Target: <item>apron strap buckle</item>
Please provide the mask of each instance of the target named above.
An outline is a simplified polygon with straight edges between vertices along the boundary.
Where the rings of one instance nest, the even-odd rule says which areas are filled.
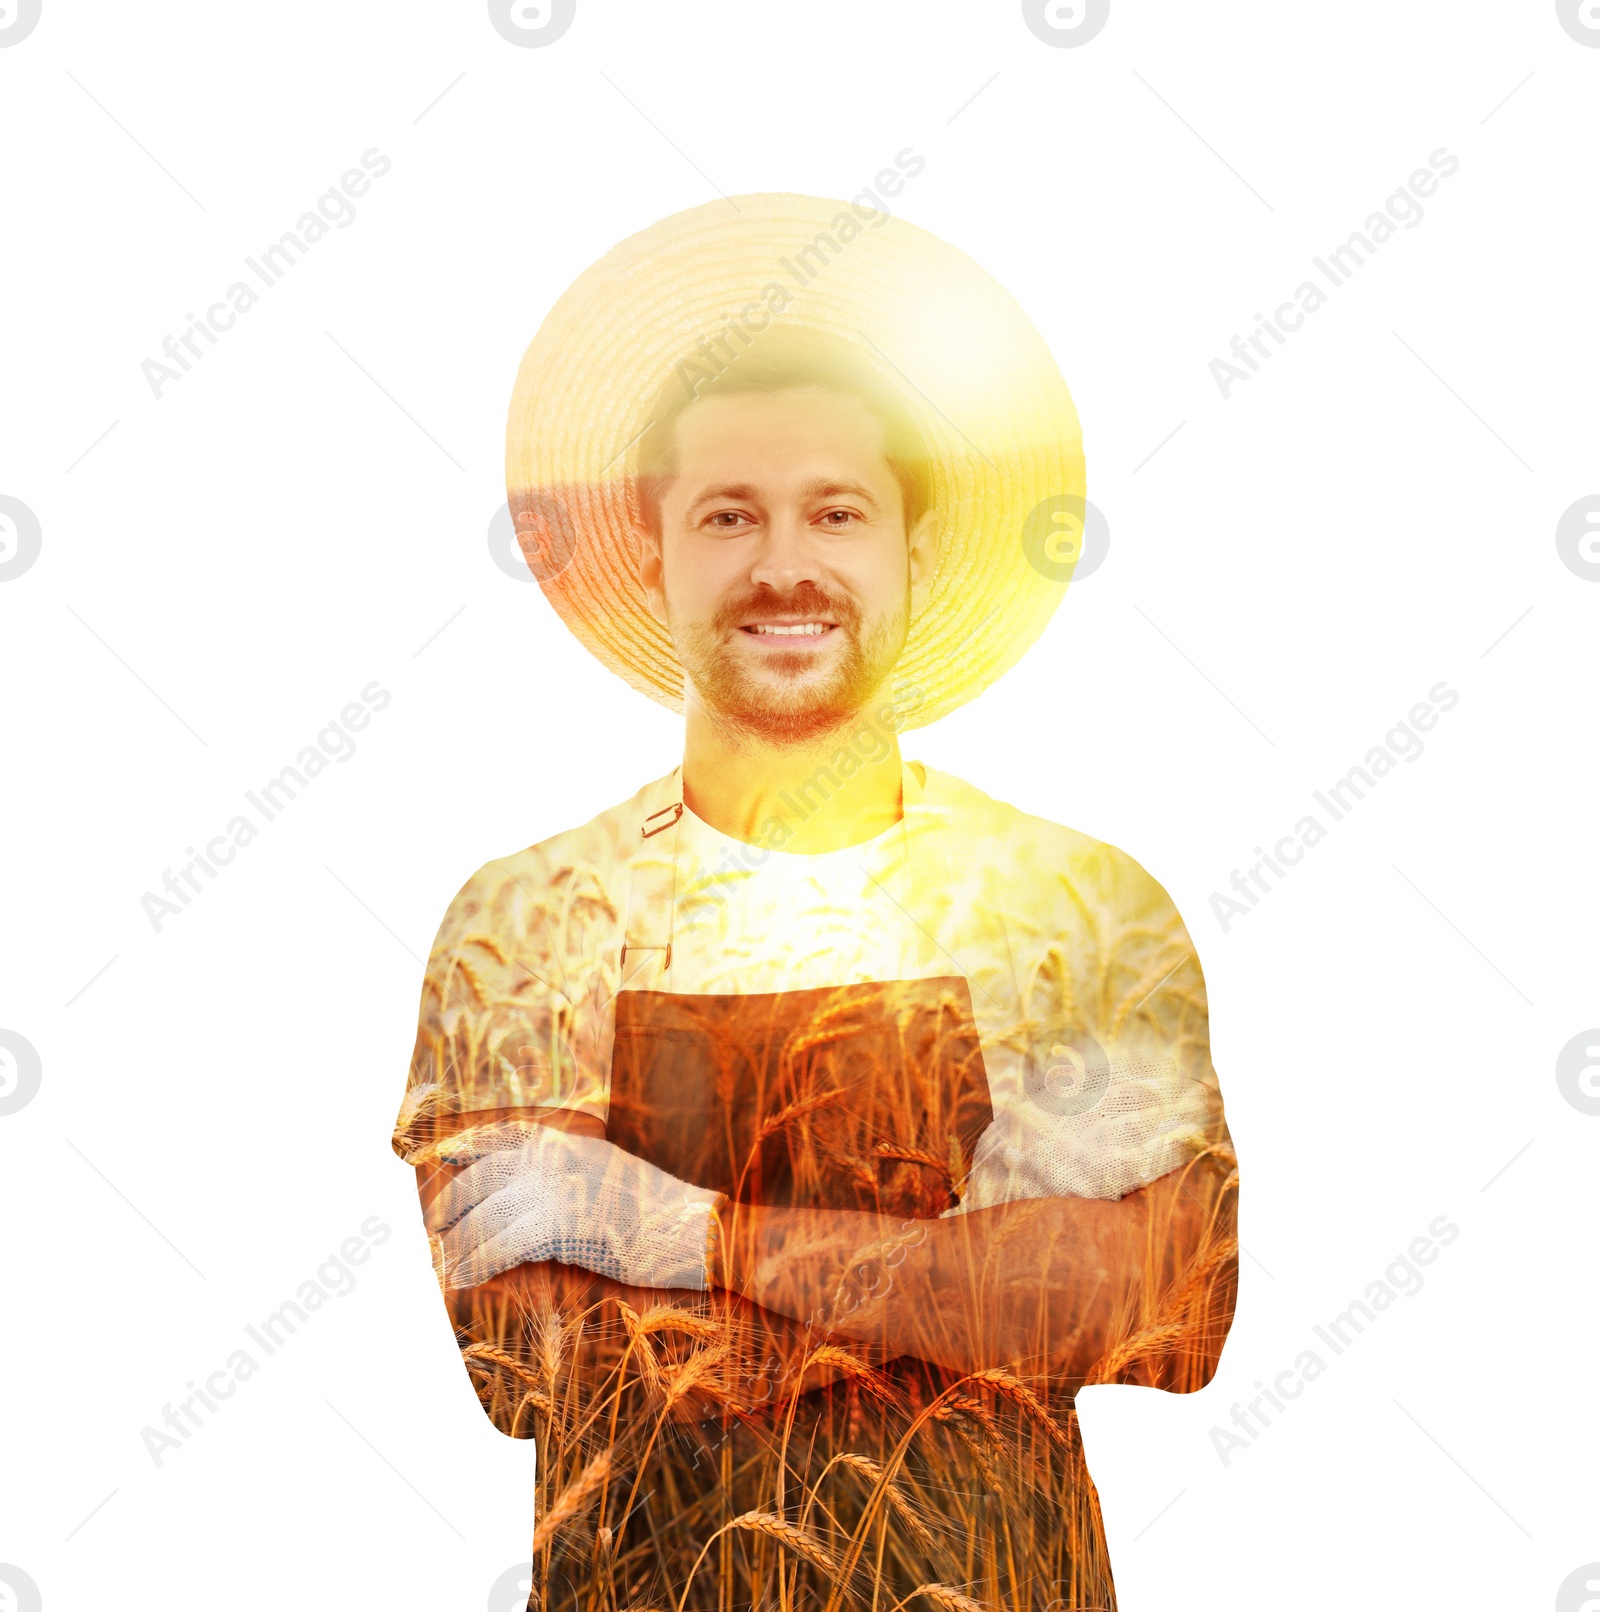
[[[668,806],[648,815],[641,826],[641,837],[647,838],[675,825],[681,816],[684,809],[683,802],[679,799]]]

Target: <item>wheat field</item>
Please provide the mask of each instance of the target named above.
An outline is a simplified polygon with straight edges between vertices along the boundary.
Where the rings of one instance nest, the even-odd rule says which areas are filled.
[[[928,1606],[1037,1612],[1115,1607],[1097,1498],[1084,1461],[1070,1384],[999,1368],[963,1373],[902,1358],[875,1364],[847,1336],[818,1330],[799,1355],[775,1369],[769,1341],[730,1295],[641,1295],[562,1267],[522,1267],[482,1289],[448,1294],[462,1352],[487,1414],[504,1433],[538,1440],[532,1607],[548,1612],[743,1612],[754,1607],[813,1612]],[[1206,1382],[1231,1318],[1237,1258],[1232,1219],[1237,1175],[1224,1145],[1186,1169],[1187,1189],[1207,1202],[1210,1231],[1185,1268],[1148,1283],[1083,1381],[1137,1383],[1183,1391]]]
[[[1085,1274],[1082,1295],[1047,1235],[1030,1233],[1027,1204],[1007,1223],[1013,1256],[977,1260],[961,1277],[975,1337],[984,1315],[1065,1302],[1083,1317],[1069,1368],[1046,1366],[1047,1339],[973,1372],[870,1345],[870,1319],[895,1284],[898,1249],[847,1274],[835,1303],[809,1323],[786,1321],[721,1290],[702,1295],[632,1290],[565,1265],[522,1265],[477,1289],[443,1290],[460,1349],[486,1413],[505,1434],[538,1441],[531,1607],[543,1612],[884,1612],[937,1607],[994,1612],[1108,1612],[1116,1605],[1098,1500],[1085,1463],[1073,1396],[1082,1384],[1124,1382],[1189,1392],[1208,1381],[1232,1318],[1237,1278],[1237,1166],[1218,1101],[1209,1135],[1179,1170],[1111,1205],[1140,1250],[1137,1280],[1106,1297]],[[731,1040],[711,1014],[695,1056],[714,1065],[714,1099],[743,1126],[712,1137],[741,1201],[873,1205],[913,1228],[959,1195],[963,1167],[949,1070],[972,1064],[971,1022],[945,1046],[951,1015],[873,998],[869,1034],[842,1034],[835,1001],[828,1023],[741,1024]],[[437,1141],[521,1093],[508,1084],[533,1042],[565,1046],[583,1027],[549,1014],[524,960],[559,934],[571,978],[588,933],[605,937],[616,916],[606,897],[578,880],[557,889],[530,877],[485,885],[446,923],[430,965],[416,1055],[395,1149],[417,1166],[425,1200],[451,1172],[428,1155]],[[1172,919],[1096,933],[1094,946],[1045,956],[1024,994],[1030,1011],[1070,1009],[1109,1044],[1157,1043],[1210,1079],[1204,992],[1188,937]],[[919,1118],[887,1155],[851,1117],[864,1081]],[[939,1313],[928,1314],[929,1358],[938,1359]],[[651,1116],[631,1115],[636,1133],[650,1134]]]

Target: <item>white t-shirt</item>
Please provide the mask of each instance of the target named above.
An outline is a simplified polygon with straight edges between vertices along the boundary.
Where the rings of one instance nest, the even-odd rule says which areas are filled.
[[[838,1019],[838,1005],[877,1000],[846,988],[886,986],[885,1014],[936,1002],[970,1020],[988,1103],[980,1133],[949,1144],[950,1201],[962,1212],[1021,1197],[1120,1197],[1227,1139],[1219,1089],[1210,1063],[1203,977],[1187,932],[1163,889],[1119,849],[999,803],[959,779],[910,763],[903,768],[904,818],[874,840],[821,854],[799,854],[733,840],[678,806],[675,773],[582,826],[485,866],[464,886],[447,911],[427,970],[413,1066],[394,1145],[406,1157],[433,1137],[433,1115],[515,1107],[568,1107],[617,1123],[612,1076],[633,1053],[618,1045],[619,998],[625,1024],[664,1011],[748,1021],[746,997],[782,1004],[787,1015],[768,1063],[789,1072],[799,1049],[828,1039],[793,1013]],[[749,1089],[730,1075],[706,1090],[737,1106]],[[943,1134],[917,1142],[935,1173],[947,1152]],[[827,1079],[854,1079],[842,1063]]]

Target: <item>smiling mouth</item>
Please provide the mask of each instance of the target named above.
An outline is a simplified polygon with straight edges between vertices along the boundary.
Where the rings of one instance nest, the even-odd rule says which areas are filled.
[[[836,623],[822,621],[784,622],[768,622],[745,623],[740,630],[749,635],[762,638],[801,639],[820,639],[838,628]]]

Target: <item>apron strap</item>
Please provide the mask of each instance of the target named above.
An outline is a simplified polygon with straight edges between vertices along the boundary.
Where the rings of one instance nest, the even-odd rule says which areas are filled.
[[[678,826],[684,811],[680,767],[641,790],[636,800],[637,813],[630,856],[628,903],[621,960],[619,989],[645,990],[663,988],[671,965],[674,915],[676,906]],[[907,862],[923,810],[924,787],[909,762],[902,761],[902,852]]]
[[[673,911],[675,907],[678,824],[684,810],[680,768],[642,789],[637,799],[638,812],[630,854],[629,894],[620,969],[620,989],[649,989],[660,983],[671,963]]]

